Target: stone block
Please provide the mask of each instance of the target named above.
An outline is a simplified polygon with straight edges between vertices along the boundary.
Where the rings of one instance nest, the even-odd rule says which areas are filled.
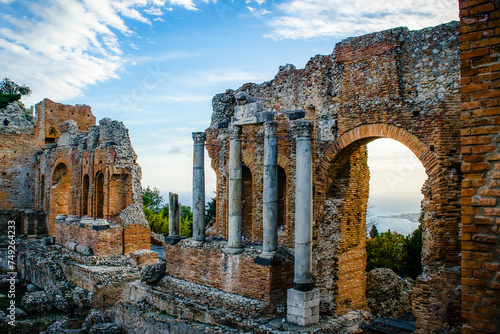
[[[319,313],[320,293],[320,289],[315,289],[305,292],[294,289],[289,289],[287,292],[287,320],[292,323],[296,324],[300,326],[305,326],[319,322]]]
[[[142,266],[154,263],[158,261],[158,257],[156,253],[154,251],[147,249],[142,249],[133,252],[129,254],[131,264],[135,266]]]

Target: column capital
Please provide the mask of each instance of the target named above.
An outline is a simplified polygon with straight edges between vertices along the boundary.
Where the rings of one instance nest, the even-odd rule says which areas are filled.
[[[314,128],[313,122],[305,120],[298,120],[294,122],[293,123],[291,127],[291,132],[294,136],[298,138],[301,137],[311,137],[313,132],[313,126]]]
[[[278,122],[274,121],[265,121],[264,124],[265,136],[268,137],[276,137],[277,133]]]
[[[192,137],[193,139],[195,144],[202,144],[204,143],[206,139],[206,135],[205,132],[194,132],[192,133]]]
[[[241,133],[241,127],[237,125],[232,125],[229,127],[229,131],[230,139],[240,139]]]

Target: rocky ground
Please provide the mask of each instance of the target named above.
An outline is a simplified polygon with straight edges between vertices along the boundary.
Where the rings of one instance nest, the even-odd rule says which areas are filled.
[[[132,266],[125,256],[103,258],[85,256],[56,245],[44,245],[44,239],[21,238],[17,242],[19,271],[16,281],[16,328],[9,325],[7,293],[10,285],[7,274],[0,277],[0,303],[4,311],[0,311],[0,333],[61,333],[65,334],[92,333],[298,333],[337,333],[342,334],[361,333],[366,325],[375,317],[396,317],[411,308],[411,283],[399,277],[389,269],[376,269],[367,274],[367,310],[359,310],[336,316],[323,316],[318,324],[304,328],[287,322],[285,313],[256,317],[242,311],[244,304],[248,308],[262,308],[266,305],[252,305],[257,300],[239,300],[243,297],[180,280],[169,276],[166,262],[160,261],[140,268]],[[86,272],[90,277],[82,277],[81,285],[91,278],[95,291],[89,291],[75,285],[67,278],[68,268],[90,268]],[[116,293],[108,304],[99,302],[98,294],[112,293]],[[0,258],[7,256],[5,239],[0,239]],[[116,281],[123,281],[122,288],[116,288]],[[226,311],[229,306],[234,311]]]

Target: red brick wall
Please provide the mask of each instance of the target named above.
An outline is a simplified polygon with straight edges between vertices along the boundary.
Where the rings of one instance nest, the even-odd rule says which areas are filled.
[[[40,142],[44,142],[46,138],[50,138],[54,140],[60,137],[61,133],[59,127],[64,121],[73,120],[77,122],[79,131],[88,131],[89,127],[96,124],[96,119],[91,111],[91,107],[86,105],[78,106],[68,105],[57,103],[49,99],[45,99],[36,105],[37,118],[36,137]]]
[[[111,226],[110,229],[97,231],[92,229],[91,225],[87,225],[83,228],[76,224],[75,223],[67,225],[64,222],[55,224],[55,229],[56,243],[60,245],[64,246],[69,242],[73,242],[90,247],[92,251],[92,255],[99,256],[106,256],[123,254],[123,227],[119,225]]]
[[[211,243],[204,244],[201,248],[187,246],[182,242],[172,246],[165,243],[167,267],[168,274],[174,277],[221,290],[268,302],[271,311],[275,305],[286,303],[286,290],[293,286],[293,257],[282,257],[281,264],[274,266],[263,266],[254,262],[259,253],[248,249],[240,255],[226,254],[222,252],[223,244]]]
[[[132,224],[125,227],[123,233],[123,254],[127,255],[137,250],[144,249],[150,249],[151,239],[151,231],[149,227],[141,224]]]
[[[466,1],[460,0],[460,28],[461,72],[462,146],[463,162],[462,169],[464,176],[462,184],[462,316],[465,322],[461,333],[500,333],[500,171],[500,68],[499,60],[500,44],[500,5],[499,1],[471,0]]]

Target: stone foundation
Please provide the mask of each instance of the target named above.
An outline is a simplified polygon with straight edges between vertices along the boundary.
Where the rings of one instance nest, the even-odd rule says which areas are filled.
[[[320,293],[319,289],[315,289],[305,292],[294,289],[289,289],[287,293],[287,321],[302,326],[306,326],[317,323],[320,317],[319,315]]]

